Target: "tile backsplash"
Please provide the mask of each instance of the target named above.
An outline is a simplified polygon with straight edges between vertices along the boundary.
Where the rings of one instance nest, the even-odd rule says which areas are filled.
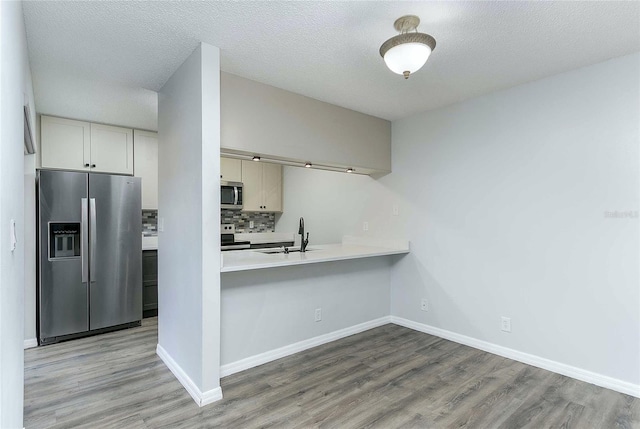
[[[158,210],[144,209],[142,211],[142,230],[143,236],[157,236],[157,218]]]
[[[237,233],[252,233],[275,232],[275,213],[262,213],[242,212],[238,210],[227,210],[223,209],[221,212],[221,224],[235,224]],[[143,236],[157,236],[157,220],[158,210],[142,209],[142,230]],[[250,221],[254,221],[254,229],[249,229]]]
[[[236,233],[252,233],[275,232],[275,213],[262,213],[244,212],[237,210],[229,210],[223,209],[221,212],[221,224],[234,224],[236,228]],[[254,229],[249,229],[250,221],[254,221]]]

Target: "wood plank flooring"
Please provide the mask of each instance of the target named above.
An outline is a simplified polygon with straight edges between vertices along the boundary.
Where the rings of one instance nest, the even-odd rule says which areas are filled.
[[[223,400],[199,409],[187,393],[155,354],[157,339],[157,319],[144,319],[142,327],[25,351],[25,428],[383,428],[640,428],[640,399],[631,397],[396,325],[387,325],[290,356],[222,379]]]

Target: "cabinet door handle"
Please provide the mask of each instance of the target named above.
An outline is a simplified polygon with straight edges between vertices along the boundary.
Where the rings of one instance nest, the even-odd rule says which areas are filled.
[[[83,165],[86,167],[90,167],[90,164],[86,163]]]
[[[91,164],[91,167],[94,168],[96,167],[96,164]]]

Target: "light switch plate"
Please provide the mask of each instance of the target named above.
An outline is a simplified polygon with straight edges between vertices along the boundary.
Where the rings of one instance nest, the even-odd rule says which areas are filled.
[[[504,332],[511,332],[511,318],[505,317],[503,316],[501,319],[501,330]]]

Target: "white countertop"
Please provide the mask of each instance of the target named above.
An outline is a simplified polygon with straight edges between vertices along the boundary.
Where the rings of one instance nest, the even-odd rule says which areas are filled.
[[[286,254],[281,253],[273,254],[264,253],[259,250],[226,251],[221,254],[221,272],[232,272],[317,263],[353,259],[409,253],[409,242],[401,240],[384,240],[350,237],[344,237],[341,244],[310,245],[305,253],[298,252]]]
[[[295,235],[293,232],[259,232],[255,233],[242,233],[235,236],[236,241],[249,241],[253,244],[275,243],[279,243],[287,241],[294,241]],[[153,236],[142,236],[142,250],[158,250],[158,235]]]
[[[294,233],[240,233],[235,235],[235,239],[238,241],[249,241],[253,244],[276,243],[283,242],[294,241],[295,235]],[[158,236],[142,236],[142,250],[157,250],[158,246]]]
[[[142,249],[143,251],[148,250],[157,250],[158,246],[158,237],[156,236],[143,236],[142,239]]]

